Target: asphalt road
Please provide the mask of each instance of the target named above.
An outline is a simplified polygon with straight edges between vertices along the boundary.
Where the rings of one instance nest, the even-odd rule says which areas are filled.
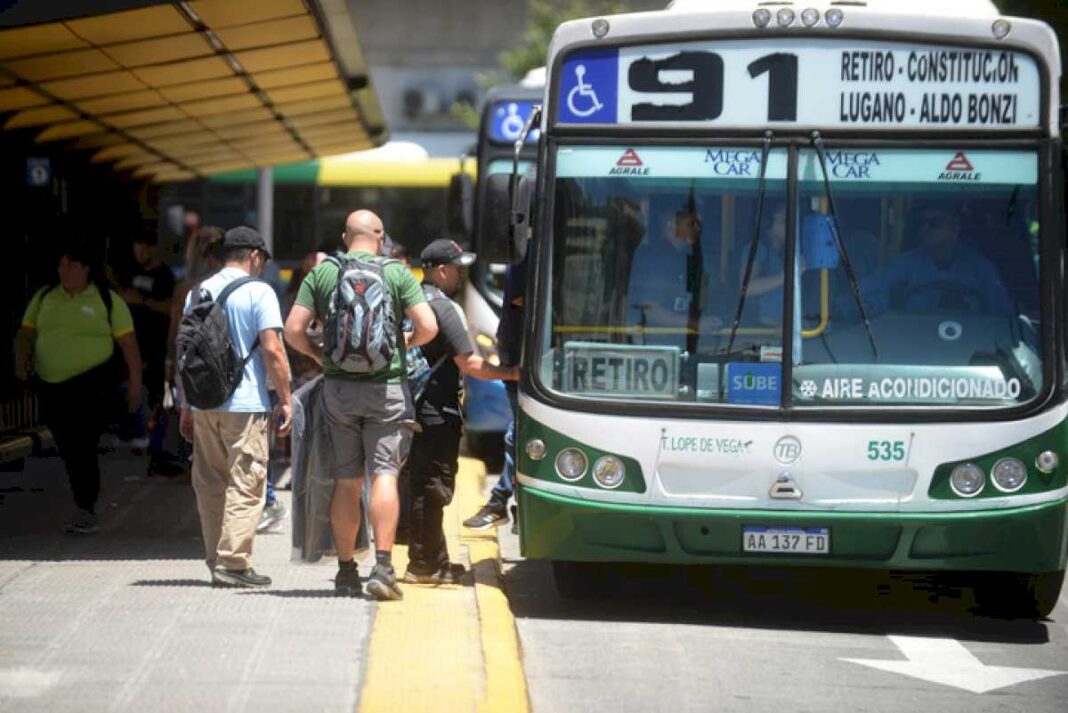
[[[1068,596],[1064,594],[1049,621],[996,620],[977,616],[971,591],[929,578],[857,571],[807,569],[765,570],[643,568],[627,571],[613,584],[613,594],[595,601],[568,601],[557,595],[548,563],[521,560],[516,537],[500,528],[508,598],[517,622],[532,709],[535,713],[688,711],[863,712],[899,711],[1065,713],[1068,709]]]

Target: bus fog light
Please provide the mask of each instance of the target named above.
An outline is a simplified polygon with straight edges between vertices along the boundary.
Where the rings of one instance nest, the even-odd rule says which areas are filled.
[[[592,22],[591,28],[594,36],[599,39],[605,37],[608,33],[610,29],[610,25],[608,21],[603,18],[598,18]]]
[[[613,489],[622,484],[625,474],[625,467],[622,461],[617,457],[608,455],[602,457],[595,462],[593,469],[593,477],[596,483],[603,488],[609,489]]]
[[[1003,19],[997,19],[992,25],[992,32],[994,37],[999,40],[1004,39],[1011,31],[1012,27],[1010,21]]]
[[[807,27],[812,27],[819,23],[820,18],[820,14],[818,10],[814,8],[805,8],[801,14],[801,20],[803,25]]]
[[[1007,493],[1017,492],[1027,482],[1027,469],[1021,461],[1015,458],[1002,458],[995,464],[991,472],[991,478],[996,488],[1001,491]]]
[[[758,28],[764,28],[769,25],[772,17],[771,11],[765,8],[754,10],[752,17],[754,25]]]
[[[776,19],[779,26],[784,27],[790,26],[795,21],[795,14],[793,10],[788,8],[780,8],[776,14]]]
[[[832,28],[836,28],[842,25],[844,19],[844,15],[842,10],[835,8],[833,8],[826,11],[824,18],[827,25]]]
[[[546,453],[546,448],[545,443],[540,439],[534,438],[527,441],[525,446],[525,450],[529,458],[535,461],[539,461],[545,457]]]
[[[555,463],[557,474],[563,479],[567,481],[576,481],[582,478],[586,473],[588,466],[588,460],[583,452],[575,448],[566,448],[559,453],[555,459]]]
[[[1042,473],[1051,473],[1059,466],[1059,457],[1054,451],[1044,451],[1036,457],[1035,465]]]
[[[985,485],[985,475],[982,469],[972,463],[958,465],[952,472],[950,478],[950,486],[954,493],[961,497],[972,497],[980,493]]]

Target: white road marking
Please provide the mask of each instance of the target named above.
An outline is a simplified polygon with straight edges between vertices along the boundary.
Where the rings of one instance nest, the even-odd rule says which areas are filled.
[[[980,694],[1025,682],[1068,673],[1068,671],[1058,671],[985,665],[956,640],[948,638],[935,638],[892,635],[888,637],[908,660],[894,661],[863,659],[841,659],[854,663]]]
[[[44,671],[25,668],[0,670],[0,699],[7,698],[30,698],[40,696],[57,683],[62,674],[58,671]]]

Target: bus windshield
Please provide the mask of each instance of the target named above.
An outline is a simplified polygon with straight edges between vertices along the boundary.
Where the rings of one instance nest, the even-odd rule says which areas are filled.
[[[1037,202],[1037,156],[1032,152],[956,151],[946,149],[826,151],[828,178],[836,201],[843,254],[838,248],[822,171],[815,151],[799,151],[797,205],[788,212],[786,150],[770,151],[763,186],[760,181],[760,148],[637,146],[563,146],[558,149],[553,193],[551,285],[538,374],[544,384],[563,394],[586,398],[781,407],[788,396],[797,407],[906,405],[1011,406],[1032,398],[1042,389]],[[796,236],[792,299],[786,300],[786,255],[789,236]],[[785,357],[792,360],[790,389],[783,382]],[[870,325],[861,320],[862,303]]]
[[[840,234],[855,273],[859,295],[871,324],[871,339],[867,336],[845,267],[834,250],[820,244],[818,229],[804,230],[822,220],[827,206],[822,170],[815,151],[801,152],[799,191],[803,270],[800,291],[803,329],[810,335],[794,358],[793,393],[797,406],[832,403],[838,405],[1014,405],[1034,397],[1042,388],[1039,280],[1039,225],[1037,221],[1037,154],[1030,152],[865,149],[827,151],[827,170],[838,209]]]

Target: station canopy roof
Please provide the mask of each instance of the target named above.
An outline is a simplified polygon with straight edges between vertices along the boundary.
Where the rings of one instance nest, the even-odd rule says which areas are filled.
[[[373,148],[387,140],[383,119],[344,0],[191,0],[187,2],[145,3],[134,9],[40,23],[0,30],[0,118],[4,129],[32,130],[38,143],[63,141],[92,152],[92,162],[113,162],[115,169],[158,182],[183,180],[241,169],[314,159],[322,156]]]

